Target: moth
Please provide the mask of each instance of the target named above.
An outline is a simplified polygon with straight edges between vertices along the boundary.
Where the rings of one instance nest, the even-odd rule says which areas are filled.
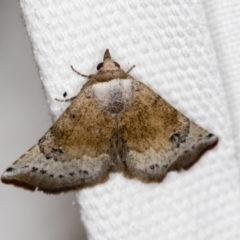
[[[72,67],[75,72],[88,79],[76,97],[69,99],[73,102],[40,140],[8,168],[1,177],[3,183],[10,184],[30,190],[37,190],[53,194],[80,189],[102,183],[107,180],[111,172],[122,172],[127,178],[136,178],[146,183],[162,181],[169,171],[178,170],[185,170],[189,168],[208,150],[216,146],[219,138],[192,122],[169,104],[165,100],[144,84],[134,79],[129,73],[132,68],[126,72],[120,68],[120,65],[112,60],[108,48],[104,55],[102,63],[98,64],[96,73],[88,76],[79,73]]]

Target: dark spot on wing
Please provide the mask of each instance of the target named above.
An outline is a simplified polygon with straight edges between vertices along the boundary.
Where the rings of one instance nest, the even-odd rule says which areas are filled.
[[[32,170],[30,171],[35,172],[39,169],[36,167],[32,167]]]
[[[40,173],[45,174],[48,172],[45,170],[41,170]]]
[[[46,159],[55,159],[53,160],[57,161],[61,154],[64,153],[63,149],[60,147],[53,147],[51,150],[51,152],[46,154],[45,157],[46,155]]]
[[[54,152],[62,154],[63,152],[63,150],[59,147],[53,147],[52,150]]]
[[[28,168],[29,166],[30,165],[26,165],[21,168]]]
[[[178,140],[180,136],[180,134],[178,133],[173,133],[170,138],[169,140],[172,142],[174,142],[178,141]]]
[[[64,92],[63,95],[63,97],[66,97],[67,96],[67,92]]]
[[[76,174],[74,172],[70,172],[69,174],[70,176],[74,176]]]
[[[169,166],[168,164],[164,164],[163,167],[166,168]]]
[[[212,136],[215,136],[211,133],[206,136],[208,138],[214,137]]]
[[[153,170],[155,167],[154,165],[151,165],[150,168],[151,169]]]
[[[71,120],[75,118],[76,117],[75,114],[70,114],[70,118]]]
[[[178,149],[180,146],[180,144],[186,142],[186,139],[184,135],[181,136],[180,133],[176,132],[178,133],[173,133],[169,139],[169,141],[173,143],[175,147],[176,146]]]
[[[46,137],[44,135],[38,142],[39,144],[43,143],[46,139]]]
[[[180,136],[180,134],[178,133],[173,133],[170,138],[169,140],[172,141],[176,141]]]
[[[64,176],[63,175],[59,175],[59,178],[63,178]]]
[[[6,169],[6,172],[13,172],[11,171],[16,170],[12,167],[10,167]]]

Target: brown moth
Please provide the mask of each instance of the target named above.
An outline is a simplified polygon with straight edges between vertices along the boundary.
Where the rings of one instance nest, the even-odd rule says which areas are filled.
[[[106,50],[103,60],[97,67],[98,71],[94,74],[86,76],[71,68],[80,75],[89,79],[76,97],[69,99],[73,102],[41,139],[30,149],[10,166],[3,174],[1,178],[3,183],[15,185],[32,191],[36,189],[48,193],[58,193],[80,189],[106,181],[111,172],[122,172],[126,177],[139,179],[143,182],[161,182],[169,171],[187,169],[191,166],[208,150],[214,147],[218,141],[217,137],[189,120],[148,87],[129,75],[130,70],[126,72],[121,69],[118,63],[113,61],[108,50]]]

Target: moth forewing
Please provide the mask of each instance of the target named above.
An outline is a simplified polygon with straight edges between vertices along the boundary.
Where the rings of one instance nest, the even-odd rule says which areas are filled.
[[[102,62],[97,67],[97,72],[88,76],[80,73],[72,67],[74,71],[83,77],[87,76],[88,80],[77,96],[70,98],[72,103],[41,139],[30,149],[9,167],[3,174],[1,178],[3,183],[10,184],[30,190],[38,190],[48,193],[58,193],[85,188],[106,181],[110,172],[122,171],[126,177],[137,178],[143,182],[161,182],[169,171],[189,168],[208,150],[214,147],[218,141],[217,137],[188,119],[147,86],[133,78],[129,73],[132,68],[126,72],[120,68],[119,64],[113,61],[107,49]]]

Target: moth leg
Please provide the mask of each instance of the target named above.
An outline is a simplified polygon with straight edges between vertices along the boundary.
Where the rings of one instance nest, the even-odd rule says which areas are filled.
[[[86,78],[90,78],[89,77],[88,75],[85,75],[81,73],[74,69],[72,65],[70,66],[73,71],[79,75]]]
[[[70,102],[74,100],[77,96],[73,96],[75,97],[72,97],[68,99],[61,99],[55,98],[55,100],[62,102]]]
[[[126,73],[130,73],[131,71],[135,66],[134,64]]]
[[[75,96],[73,97],[72,97],[68,99],[61,99],[55,98],[55,100],[62,102],[71,102],[77,97]],[[86,78],[89,78],[89,76],[83,74],[74,69],[72,65],[70,66],[73,71],[79,75]]]

